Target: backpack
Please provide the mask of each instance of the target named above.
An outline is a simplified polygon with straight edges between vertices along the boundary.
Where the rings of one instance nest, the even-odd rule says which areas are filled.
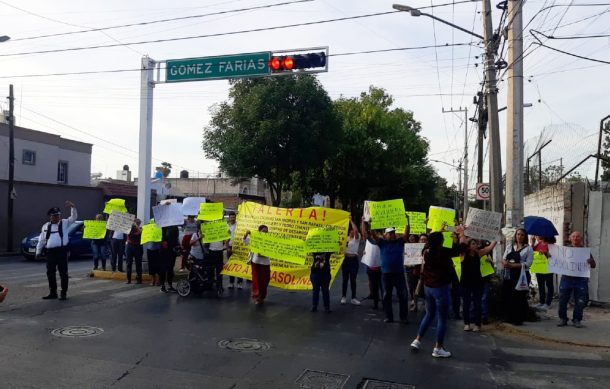
[[[63,220],[60,220],[58,224],[58,232],[60,237],[61,245],[60,247],[63,247],[63,231],[62,224]],[[46,241],[48,242],[49,239],[52,232],[51,229],[52,224],[49,222],[47,226],[46,235]]]

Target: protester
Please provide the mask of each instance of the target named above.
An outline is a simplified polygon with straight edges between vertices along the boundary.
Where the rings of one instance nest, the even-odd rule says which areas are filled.
[[[160,254],[161,242],[147,242],[144,246],[145,250],[146,249],[148,265],[148,272],[151,277],[151,281],[150,286],[160,286],[161,262]]]
[[[399,315],[400,319],[403,323],[407,322],[408,309],[407,290],[403,266],[404,244],[408,239],[408,231],[401,237],[397,239],[395,228],[391,227],[385,229],[383,237],[374,231],[368,232],[363,228],[363,237],[373,244],[379,246],[384,290],[383,304],[386,315],[385,323],[390,323],[394,322],[392,304],[392,290],[396,289],[399,302]]]
[[[574,307],[572,317],[572,322],[575,328],[582,328],[583,313],[589,299],[588,286],[588,277],[581,277],[562,275],[559,288],[559,306],[558,313],[560,320],[559,327],[564,327],[568,325],[567,306],[572,294],[574,297]],[[575,247],[584,247],[583,236],[579,231],[574,231],[570,236],[570,246]],[[586,263],[592,268],[596,268],[596,262],[591,255]]]
[[[127,284],[131,284],[132,269],[132,265],[135,257],[136,279],[136,284],[142,284],[142,262],[143,250],[141,244],[140,245],[141,240],[142,228],[140,227],[141,223],[140,219],[136,218],[130,232],[127,236],[126,249],[125,248],[126,256],[126,267]]]
[[[345,258],[342,265],[342,293],[341,304],[346,304],[347,300],[346,294],[347,296],[348,281],[351,285],[351,295],[352,297],[350,301],[352,305],[360,305],[361,303],[356,297],[356,281],[359,268],[358,251],[361,240],[360,239],[360,234],[356,225],[353,221],[351,214],[349,218],[350,223],[350,227],[346,251],[345,252]]]
[[[379,308],[379,303],[380,297],[383,293],[381,267],[380,250],[378,246],[366,241],[362,261],[369,260],[369,262],[365,264],[367,267],[367,275],[368,279],[369,295],[366,299],[373,299],[373,309],[376,310]],[[364,221],[360,224],[363,232],[366,228],[368,232],[368,227]]]
[[[183,229],[183,237],[181,243],[182,252],[181,253],[181,260],[180,271],[184,271],[186,266],[186,262],[191,248],[190,243],[192,235],[197,232],[197,227],[198,223],[193,215],[188,215],[182,227]]]
[[[2,303],[5,299],[8,293],[8,288],[4,287],[5,286],[0,285],[0,303]]]
[[[457,273],[454,268],[454,275],[453,273],[452,283],[451,294],[450,298],[452,310],[452,318],[456,320],[462,320],[461,311],[461,305],[460,282]],[[452,247],[457,247],[459,244],[459,236],[453,232],[452,236],[453,242]],[[457,252],[459,253],[459,249]]]
[[[165,293],[170,292],[176,292],[176,289],[172,285],[174,274],[174,269],[177,255],[180,251],[179,231],[177,226],[162,227],[162,240],[160,250],[160,277],[161,291]],[[167,281],[167,289],[165,285]]]
[[[513,243],[507,247],[502,261],[503,269],[502,299],[503,303],[504,320],[515,325],[522,325],[527,315],[528,307],[527,299],[528,291],[515,291],[522,269],[531,266],[533,259],[533,250],[528,244],[528,237],[527,233],[524,229],[520,228],[516,230]]]
[[[111,267],[113,272],[118,271],[123,273],[123,259],[125,248],[125,243],[126,237],[124,233],[119,231],[113,231],[111,241]]]
[[[99,263],[101,259],[102,270],[106,271],[106,262],[107,260],[106,255],[105,248],[107,244],[107,240],[105,236],[104,238],[91,240],[91,245],[92,253],[94,264],[93,270],[99,270]],[[104,221],[104,214],[98,214],[94,217],[96,221]]]
[[[218,241],[209,243],[209,256],[211,263],[215,264],[215,269],[217,285],[222,288],[223,283],[223,279],[222,272],[224,264],[224,260],[223,256],[225,248],[227,247],[228,241]]]
[[[331,278],[330,267],[330,261],[331,253],[313,253],[313,263],[311,267],[310,278],[313,288],[311,312],[316,312],[318,307],[320,290],[322,292],[323,298],[324,310],[326,313],[330,313],[330,306],[329,287]]]
[[[554,274],[550,273],[544,274],[536,273],[536,277],[539,291],[539,303],[535,307],[536,309],[547,310],[551,307],[554,291]],[[549,249],[548,245],[557,243],[555,237],[536,237],[537,242],[533,246],[533,251],[543,254],[548,258],[549,256]]]
[[[233,244],[237,225],[236,222],[236,216],[235,212],[231,211],[228,215],[228,222],[229,230],[231,238],[228,242],[227,253],[227,260],[231,257],[233,253]],[[229,288],[231,289],[235,287],[235,281],[237,281],[237,288],[242,290],[243,284],[243,278],[231,276],[229,278]]]
[[[483,293],[481,299],[481,321],[483,325],[489,324],[489,298],[491,291],[491,281],[495,272],[484,277],[483,278]],[[493,251],[487,254],[487,260],[495,270],[495,264],[492,255]],[[481,245],[480,249],[487,247],[491,242],[485,242]],[[474,315],[474,303],[471,311]]]
[[[57,289],[56,271],[59,272],[61,283],[61,291],[60,300],[66,300],[68,287],[68,245],[69,241],[68,230],[69,226],[75,222],[77,218],[77,211],[73,202],[66,201],[65,205],[71,209],[71,213],[69,219],[60,219],[61,213],[60,209],[56,207],[49,209],[47,213],[50,221],[43,225],[42,229],[36,249],[36,260],[41,255],[44,248],[47,261],[47,275],[50,293],[42,299],[58,299]]]
[[[452,277],[455,272],[452,259],[458,252],[457,248],[450,249],[443,247],[443,242],[444,238],[442,232],[435,232],[430,234],[428,243],[428,247],[424,251],[423,278],[426,307],[426,313],[419,327],[417,336],[411,344],[412,351],[418,351],[421,347],[421,341],[436,315],[437,320],[436,331],[436,342],[432,353],[432,357],[443,358],[451,357],[451,352],[444,349],[444,341],[449,311],[449,304],[451,289]]]
[[[190,248],[189,252],[189,256],[193,259],[199,262],[204,260],[206,250],[203,243],[201,234],[200,229],[201,222],[197,222],[197,228],[196,232],[191,235],[191,239],[189,243]]]
[[[250,255],[251,259],[252,275],[251,296],[253,301],[256,305],[262,305],[267,295],[268,286],[270,281],[270,259],[267,257],[260,254],[251,252]],[[268,227],[265,225],[260,225],[257,230],[262,233],[268,233]],[[243,238],[244,243],[249,244],[249,239],[250,231],[248,230]]]

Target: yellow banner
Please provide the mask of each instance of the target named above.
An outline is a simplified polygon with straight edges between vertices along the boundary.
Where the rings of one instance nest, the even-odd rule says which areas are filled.
[[[117,198],[109,200],[105,205],[105,207],[102,213],[111,214],[112,210],[123,213],[127,213],[128,211],[125,205],[125,200],[123,199],[122,199]]]
[[[339,244],[340,246],[339,234],[336,229],[320,228],[313,228],[308,231],[306,242],[306,252],[309,253],[332,252],[339,252]]]
[[[281,235],[286,238],[293,238],[305,240],[310,229],[332,226],[337,229],[341,243],[339,253],[333,253],[330,260],[331,270],[331,285],[341,266],[344,256],[344,251],[347,241],[347,232],[349,221],[349,213],[341,210],[320,207],[300,208],[279,208],[245,201],[239,208],[235,238],[233,245],[233,254],[224,267],[223,274],[247,279],[251,279],[251,267],[246,264],[249,248],[243,243],[242,239],[247,230],[256,231],[261,224],[269,227],[269,233]],[[312,286],[309,279],[311,266],[313,261],[312,255],[308,255],[302,265],[277,260],[271,257],[271,286],[294,290],[311,290]]]
[[[454,226],[455,220],[455,210],[452,209],[434,206],[430,206],[428,216],[428,227],[434,232],[440,231],[444,222],[449,226]]]
[[[480,258],[480,272],[482,277],[486,277],[487,276],[495,273],[495,271],[492,265],[489,261],[487,255],[485,255]]]
[[[461,258],[459,257],[453,257],[452,259],[455,271],[459,280],[461,280]]]
[[[406,213],[408,217],[408,222],[410,226],[410,233],[418,235],[427,233],[426,224],[426,213],[422,212],[413,212],[407,211]]]
[[[371,220],[371,229],[380,229],[390,227],[395,227],[406,226],[407,222],[405,212],[404,203],[402,199],[396,199],[394,200],[390,200],[377,202],[369,201],[368,203]]]
[[[83,234],[83,239],[104,239],[106,235],[106,221],[90,220],[85,220],[84,223],[85,228]]]
[[[533,262],[530,268],[530,273],[535,274],[549,274],[548,267],[549,263],[548,259],[543,253],[535,251],[533,257]]]
[[[203,238],[203,243],[209,243],[222,241],[230,239],[230,234],[228,224],[224,219],[208,222],[204,222],[201,226],[201,230]]]
[[[201,203],[198,216],[198,220],[209,221],[213,221],[223,219],[224,215],[224,203]]]
[[[162,242],[162,229],[152,222],[152,223],[147,224],[142,227],[141,242],[142,245],[149,242]]]

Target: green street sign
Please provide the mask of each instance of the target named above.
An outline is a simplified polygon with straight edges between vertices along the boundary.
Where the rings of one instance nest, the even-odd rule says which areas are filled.
[[[261,52],[257,53],[249,53],[210,57],[170,60],[166,60],[166,82],[176,82],[199,81],[217,79],[226,79],[233,78],[263,76],[270,75],[269,62],[271,56],[271,52]]]

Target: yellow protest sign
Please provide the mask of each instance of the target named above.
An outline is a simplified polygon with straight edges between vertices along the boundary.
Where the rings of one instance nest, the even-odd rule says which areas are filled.
[[[228,224],[224,219],[208,222],[202,223],[201,228],[204,243],[209,243],[222,241],[230,239],[230,234]]]
[[[105,207],[102,213],[111,214],[113,210],[119,212],[123,213],[127,213],[128,211],[125,205],[125,201],[124,199],[114,198],[105,203]]]
[[[371,229],[380,229],[390,227],[395,227],[406,226],[407,222],[405,214],[404,203],[402,199],[397,199],[391,200],[377,202],[369,201],[368,203],[371,220]]]
[[[197,220],[211,221],[223,219],[224,215],[224,203],[201,203]]]
[[[480,258],[480,272],[482,277],[486,277],[487,276],[495,273],[495,271],[492,265],[489,261],[487,255],[485,255]]]
[[[250,251],[275,259],[301,265],[305,263],[306,258],[305,247],[305,243],[303,240],[296,238],[286,238],[272,234],[255,231],[251,233],[250,244]]]
[[[306,253],[333,252],[339,252],[339,235],[338,231],[334,229],[318,228],[313,228],[308,231],[306,242]]]
[[[440,231],[442,229],[442,225],[445,223],[449,226],[454,226],[455,220],[455,210],[448,208],[439,207],[435,206],[430,206],[428,216],[428,227],[434,232]]]
[[[455,271],[459,280],[461,280],[461,274],[462,270],[461,265],[461,258],[459,257],[453,257],[452,259]]]
[[[141,243],[142,245],[149,242],[162,242],[162,229],[152,222],[148,224],[142,226]]]
[[[407,211],[406,213],[408,217],[408,221],[410,228],[410,233],[418,235],[427,233],[425,218],[426,220],[426,214],[423,212],[413,212]]]
[[[529,269],[532,274],[549,274],[548,266],[549,264],[548,258],[541,252],[535,251],[533,256],[533,260],[532,264]]]
[[[104,239],[106,235],[106,221],[90,220],[85,220],[84,223],[85,228],[83,234],[83,239]]]
[[[443,232],[443,239],[444,237],[443,243],[443,247],[450,248],[454,247],[453,246],[453,233],[451,232]]]
[[[342,264],[347,238],[347,232],[349,221],[349,213],[345,211],[321,207],[299,208],[282,208],[258,204],[253,202],[245,202],[240,205],[237,217],[237,224],[233,246],[233,254],[224,266],[223,274],[247,279],[251,279],[251,268],[246,262],[250,249],[241,239],[248,230],[255,232],[260,225],[267,225],[270,234],[280,235],[285,238],[295,238],[304,241],[310,229],[317,228],[332,227],[338,231],[339,239],[341,241],[339,253],[333,253],[330,260],[331,270],[331,285]],[[271,278],[270,285],[291,290],[311,290],[312,286],[309,277],[313,259],[312,255],[307,255],[303,265],[275,259],[271,255]]]

